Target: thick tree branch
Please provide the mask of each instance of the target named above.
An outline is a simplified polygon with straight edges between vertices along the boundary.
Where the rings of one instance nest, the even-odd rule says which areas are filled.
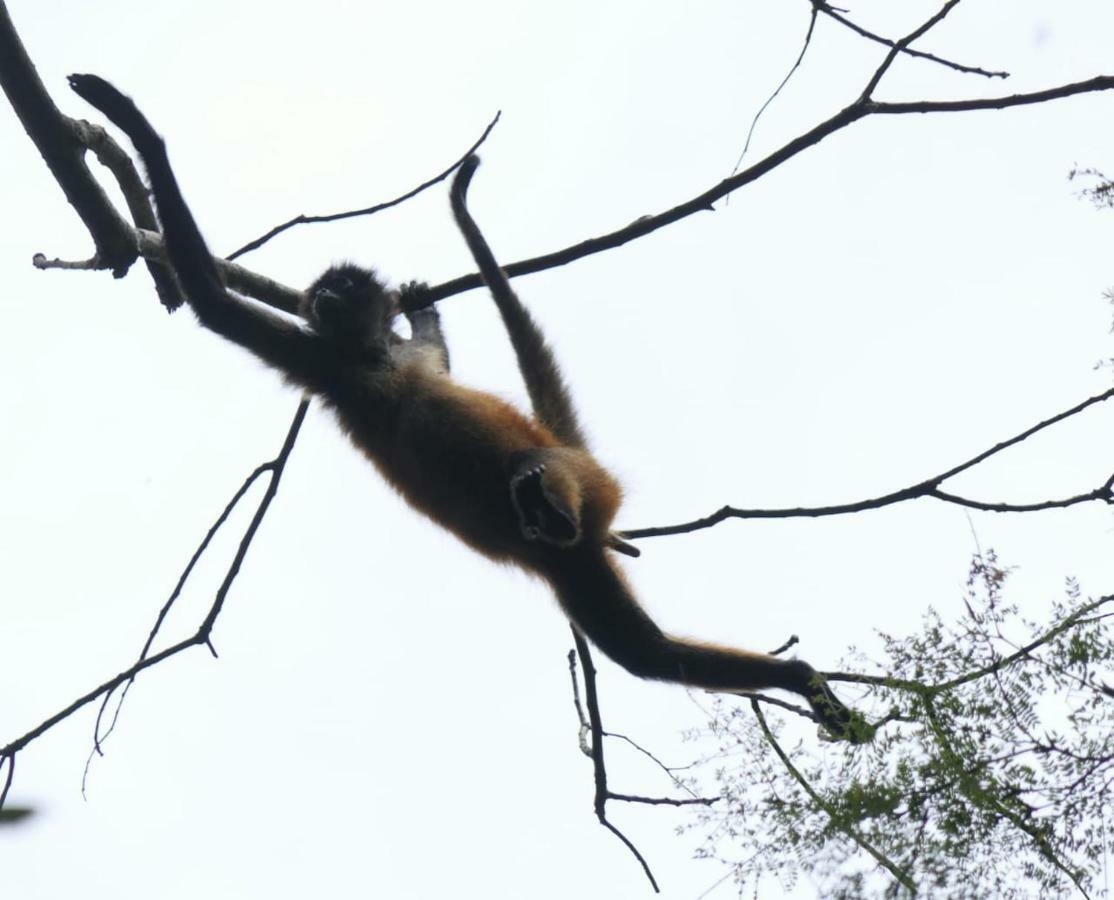
[[[925,101],[901,103],[884,103],[862,98],[790,141],[766,157],[697,196],[661,213],[641,217],[622,228],[549,253],[511,263],[503,267],[508,276],[515,277],[565,265],[585,257],[619,247],[699,212],[712,211],[714,203],[758,178],[851,124],[871,115],[989,110],[999,110],[1114,89],[1114,76],[1098,76],[1091,79],[1034,92],[982,99],[954,101]],[[479,287],[482,283],[478,272],[455,278],[430,288],[429,303]]]
[[[124,273],[136,258],[135,240],[130,226],[119,214],[84,162],[85,147],[78,138],[73,122],[61,113],[50,98],[15,30],[4,2],[0,0],[0,85],[25,129],[70,203],[88,229],[96,248],[96,257],[104,268],[112,269],[118,276]]]
[[[133,162],[102,128],[64,116],[54,104],[40,79],[15,30],[4,3],[0,0],[0,85],[55,178],[88,230],[96,248],[95,256],[83,268],[112,269],[118,276],[123,274],[135,259],[136,241],[134,231],[122,218],[90,171],[85,160],[85,149],[91,149],[115,177],[121,189],[135,225],[140,228],[157,228],[151,203]],[[181,305],[182,296],[168,267],[148,260],[148,267],[161,303],[170,311]]]
[[[713,210],[715,203],[852,123],[871,115],[1003,109],[1114,88],[1114,76],[1099,76],[1089,80],[1025,94],[960,101],[923,101],[907,103],[880,103],[867,96],[878,80],[873,78],[859,99],[746,169],[722,181],[701,194],[656,215],[642,216],[624,227],[553,252],[509,264],[505,271],[513,277],[564,265],[584,257],[624,245],[696,213]],[[48,97],[22,47],[0,0],[0,81],[29,132],[98,244],[97,261],[123,273],[133,259],[137,243],[146,259],[158,256],[156,248],[142,233],[136,234],[113,208],[81,160],[82,145]],[[256,299],[290,312],[300,292],[243,270],[231,270],[228,285]],[[425,297],[429,303],[481,286],[478,272],[433,286]],[[956,3],[952,0],[933,19],[891,47],[890,56],[907,49],[909,43],[942,18]],[[374,206],[337,216],[367,214]],[[412,191],[411,195],[443,177],[444,173]],[[405,197],[379,205],[381,209],[401,201]]]
[[[296,314],[303,294],[301,290],[289,287],[237,264],[214,257],[215,262],[225,284],[234,291],[288,313]],[[161,234],[143,230],[138,230],[139,252],[147,259],[165,260],[166,255]]]
[[[157,232],[159,227],[148,190],[133,160],[103,127],[80,120],[71,120],[77,137],[85,147],[93,152],[99,162],[112,173],[123,195],[133,223],[139,229]],[[171,312],[181,306],[184,300],[170,266],[151,259],[146,259],[146,265],[155,285],[157,294],[163,306]]]

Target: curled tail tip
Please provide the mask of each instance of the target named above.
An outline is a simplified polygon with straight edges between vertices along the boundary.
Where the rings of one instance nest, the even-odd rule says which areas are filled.
[[[472,175],[481,163],[481,159],[477,153],[470,153],[460,165],[460,169],[462,172],[466,172],[469,177]]]
[[[67,76],[67,82],[70,88],[81,97],[88,100],[88,93],[106,83],[98,76],[85,73],[72,73]]]
[[[67,76],[68,85],[74,92],[92,106],[119,124],[118,119],[133,116],[137,113],[132,100],[108,81],[97,75],[85,73],[74,73]]]

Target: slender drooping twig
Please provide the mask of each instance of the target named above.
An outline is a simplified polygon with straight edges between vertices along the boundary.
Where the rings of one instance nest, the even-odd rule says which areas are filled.
[[[447,178],[451,174],[484,143],[500,118],[502,111],[498,111],[479,137],[467,151],[442,172],[396,198],[359,209],[337,213],[313,215],[300,214],[273,228],[229,254],[226,259],[230,261],[259,248],[278,235],[296,226],[304,224],[332,222],[357,217],[367,216],[400,204],[408,200]]]

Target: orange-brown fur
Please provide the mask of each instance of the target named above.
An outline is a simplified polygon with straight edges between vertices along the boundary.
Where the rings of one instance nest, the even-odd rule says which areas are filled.
[[[452,198],[455,217],[505,322],[537,418],[530,419],[499,398],[454,383],[448,376],[449,355],[435,310],[421,300],[422,286],[410,285],[399,294],[387,291],[372,271],[349,264],[331,266],[307,291],[303,309],[310,331],[227,293],[174,178],[161,140],[131,101],[96,76],[71,76],[72,87],[130,135],[148,168],[169,258],[187,298],[203,324],[251,351],[333,407],[342,426],[383,475],[414,506],[491,559],[515,563],[547,579],[573,623],[613,659],[637,675],[723,690],[777,687],[800,693],[829,730],[856,739],[850,713],[806,662],[683,640],[663,633],[640,606],[607,548],[621,545],[609,532],[622,496],[617,482],[591,457],[559,369],[537,325],[517,298],[465,206],[465,194],[478,160],[465,161],[453,184]],[[401,307],[410,320],[413,338],[405,342],[391,331],[390,323]]]
[[[563,447],[546,427],[527,417],[509,403],[490,394],[455,383],[448,377],[416,363],[391,373],[388,385],[369,384],[363,403],[333,402],[341,425],[389,483],[413,506],[490,558],[537,570],[538,548],[524,540],[514,517],[508,485],[516,455],[540,449],[556,451],[549,459],[548,476],[570,506],[579,512],[585,539],[603,544],[620,503],[621,493],[617,482],[585,451]],[[383,393],[391,398],[389,403],[375,401]],[[326,388],[324,399],[332,400]]]

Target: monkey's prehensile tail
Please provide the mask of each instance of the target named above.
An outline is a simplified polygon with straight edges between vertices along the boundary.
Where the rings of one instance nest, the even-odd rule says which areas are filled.
[[[469,184],[480,162],[477,156],[471,155],[461,165],[451,187],[451,205],[458,225],[502,316],[518,356],[519,367],[526,385],[536,417],[566,446],[582,448],[586,445],[568,390],[552,352],[535,322],[515,294],[486,241],[467,208],[466,200]]]

